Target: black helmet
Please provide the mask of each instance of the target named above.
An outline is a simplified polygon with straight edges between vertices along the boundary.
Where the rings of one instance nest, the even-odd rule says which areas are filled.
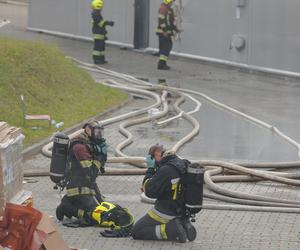
[[[103,133],[104,127],[97,121],[93,121],[95,120],[91,121],[90,121],[84,124],[83,129],[86,129],[88,126],[91,130],[91,140],[92,140],[97,143],[97,142],[101,141],[103,137]]]

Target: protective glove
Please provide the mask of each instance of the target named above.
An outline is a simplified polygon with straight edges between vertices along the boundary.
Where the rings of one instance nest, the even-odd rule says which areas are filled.
[[[110,26],[114,26],[114,21],[106,21],[106,25]]]
[[[146,156],[146,160],[147,168],[150,169],[154,169],[155,165],[155,159],[151,156],[153,155],[148,155]]]

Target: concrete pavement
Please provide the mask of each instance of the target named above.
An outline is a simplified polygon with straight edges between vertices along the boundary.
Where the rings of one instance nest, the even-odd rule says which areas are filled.
[[[110,69],[131,74],[140,77],[148,78],[155,82],[160,78],[166,78],[169,85],[184,87],[203,92],[225,103],[277,126],[287,133],[300,141],[299,125],[300,117],[300,111],[298,107],[300,102],[300,80],[280,77],[273,77],[241,71],[236,69],[213,65],[182,59],[171,59],[170,64],[174,69],[169,72],[162,72],[155,69],[157,58],[150,55],[121,50],[116,47],[108,46],[108,58],[111,63],[105,67]],[[300,249],[300,216],[296,214],[224,211],[210,211],[206,210],[199,213],[196,225],[198,236],[195,242],[183,244],[165,242],[137,241],[130,239],[103,239],[99,233],[101,229],[96,228],[73,229],[64,227],[57,223],[61,232],[68,243],[73,246],[88,249],[206,249]],[[180,153],[189,158],[225,158],[273,161],[292,160],[297,159],[295,150],[268,132],[241,120],[204,102],[203,108],[195,117],[200,121],[201,131],[200,135],[183,149]],[[0,17],[9,19],[13,22],[0,29],[0,36],[7,36],[22,39],[39,40],[58,45],[66,54],[87,62],[91,62],[91,43],[71,40],[26,31],[26,6],[21,6],[6,4],[0,4]],[[139,192],[142,176],[108,176],[97,179],[103,193],[112,201],[129,208],[137,219],[144,214],[151,206],[139,202]],[[125,151],[133,155],[145,155],[148,146],[157,141],[163,142],[166,146],[171,145],[189,131],[190,127],[182,120],[175,121],[167,128],[156,130],[149,124],[134,127],[130,129],[138,140]],[[299,188],[266,182],[257,183],[232,183],[220,184],[224,187],[248,193],[300,200]],[[26,183],[23,187],[33,191],[35,206],[39,209],[53,215],[60,198],[57,192],[52,189],[53,185],[47,177],[31,179],[36,183]],[[49,159],[37,154],[24,163],[25,170],[49,170]],[[106,128],[105,134],[112,148],[124,138],[116,132],[117,125]],[[137,101],[113,114],[133,110],[147,104],[143,101]],[[183,107],[188,111],[192,106],[190,102]],[[209,204],[215,201],[204,200]]]

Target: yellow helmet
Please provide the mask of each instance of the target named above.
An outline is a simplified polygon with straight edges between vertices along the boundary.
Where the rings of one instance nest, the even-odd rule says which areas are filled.
[[[129,212],[128,210],[117,205],[115,205],[109,202],[103,202],[98,206],[96,207],[92,213],[92,217],[94,221],[98,222],[99,226],[104,227],[108,227],[113,228],[118,230],[118,229],[130,227],[132,226],[134,222],[134,218],[133,217]],[[114,214],[116,219],[112,219],[114,216],[111,217],[112,214]]]
[[[92,9],[101,10],[103,8],[104,4],[103,0],[93,0],[91,4]]]
[[[163,3],[168,5],[169,4],[173,3],[174,0],[164,0]]]

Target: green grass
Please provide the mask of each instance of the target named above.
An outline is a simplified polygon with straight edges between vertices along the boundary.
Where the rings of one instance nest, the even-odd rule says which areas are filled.
[[[65,124],[64,128],[69,127],[88,118],[96,115],[104,111],[108,108],[123,101],[127,98],[126,94],[117,90],[95,83],[90,75],[77,67],[74,63],[65,58],[64,54],[56,47],[37,42],[23,41],[0,37],[0,120],[6,121],[12,125],[22,128],[26,138],[24,144],[28,146],[54,133],[58,129],[52,128],[48,128],[47,122],[39,122],[31,121],[27,122],[27,126],[23,127],[23,120],[22,107],[20,101],[20,95],[23,94],[26,99],[27,113],[34,114],[50,114],[53,119],[58,122],[63,121]],[[31,130],[35,126],[42,126],[37,130]]]

